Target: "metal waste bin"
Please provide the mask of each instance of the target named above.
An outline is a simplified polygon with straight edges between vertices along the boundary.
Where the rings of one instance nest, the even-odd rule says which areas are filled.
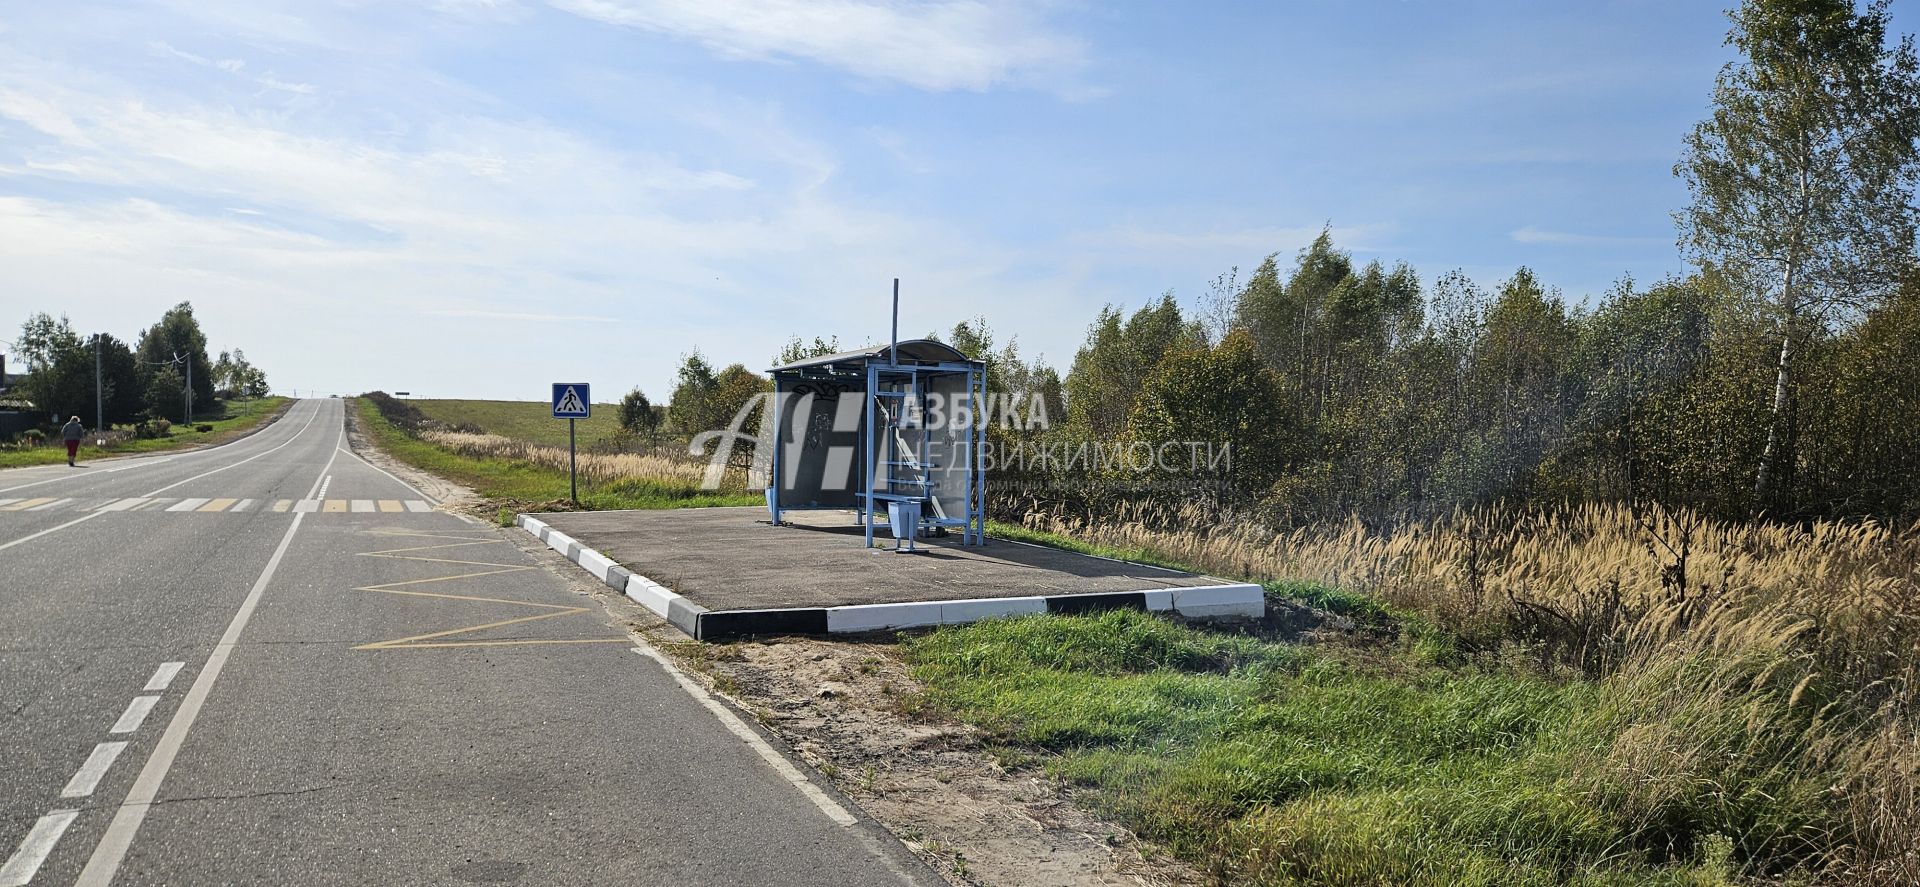
[[[897,540],[911,540],[915,537],[921,517],[922,502],[918,500],[891,500],[888,505],[889,521],[893,537]]]

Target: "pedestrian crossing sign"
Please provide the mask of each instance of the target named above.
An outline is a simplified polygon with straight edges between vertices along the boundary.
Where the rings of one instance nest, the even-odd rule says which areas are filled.
[[[590,417],[590,389],[588,383],[552,383],[552,417],[558,419],[585,419]]]

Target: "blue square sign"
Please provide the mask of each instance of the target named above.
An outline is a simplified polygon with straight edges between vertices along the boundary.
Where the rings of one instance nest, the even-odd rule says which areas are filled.
[[[552,383],[552,417],[558,419],[585,419],[590,417],[590,389],[588,383]]]

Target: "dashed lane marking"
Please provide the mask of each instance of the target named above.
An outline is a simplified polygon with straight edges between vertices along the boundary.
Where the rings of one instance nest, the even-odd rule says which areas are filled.
[[[131,733],[137,731],[160,698],[157,694],[148,696],[139,696],[131,700],[127,708],[109,731],[116,734]]]
[[[29,884],[62,835],[78,815],[78,810],[56,810],[39,818],[29,831],[21,845],[0,869],[0,887],[24,887]]]
[[[98,743],[81,767],[63,788],[60,797],[64,799],[86,797],[91,795],[105,774],[129,743],[123,741]]]

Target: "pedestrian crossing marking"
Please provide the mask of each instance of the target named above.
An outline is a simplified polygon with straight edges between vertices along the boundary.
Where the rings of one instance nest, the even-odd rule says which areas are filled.
[[[417,499],[335,499],[267,500],[232,497],[157,498],[137,497],[114,499],[89,499],[42,497],[33,499],[0,499],[0,512],[145,512],[190,513],[239,513],[257,510],[278,513],[359,513],[404,514],[434,513],[435,508],[427,502]]]

